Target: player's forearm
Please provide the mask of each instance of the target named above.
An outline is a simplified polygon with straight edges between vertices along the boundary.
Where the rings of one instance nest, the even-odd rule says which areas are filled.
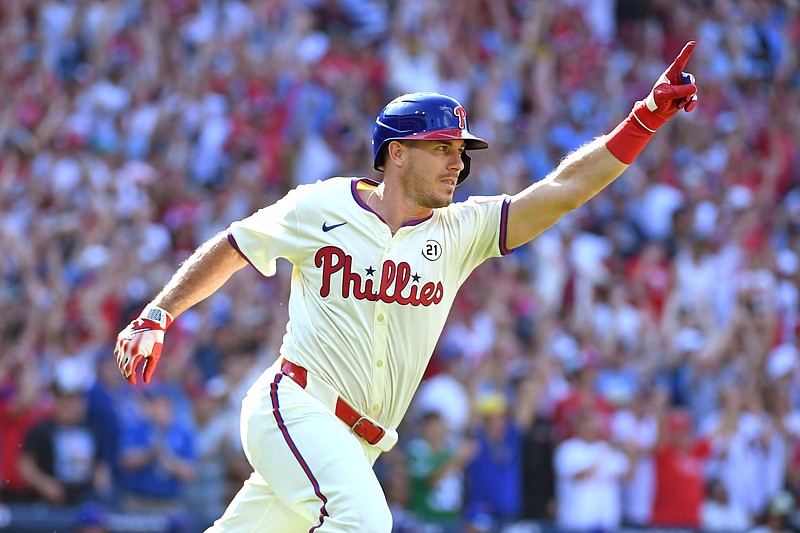
[[[166,310],[175,318],[183,312],[214,293],[237,271],[247,264],[241,256],[229,243],[225,232],[221,232],[201,246],[183,263],[167,284],[151,303]]]
[[[534,184],[512,197],[509,213],[507,244],[512,248],[522,245],[551,226],[567,213],[579,207],[601,191],[618,177],[628,167],[608,151],[605,145],[605,137],[599,137],[566,157],[548,177]]]

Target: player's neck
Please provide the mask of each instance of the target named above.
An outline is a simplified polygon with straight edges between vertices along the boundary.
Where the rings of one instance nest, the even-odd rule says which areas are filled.
[[[387,223],[393,235],[406,223],[415,220],[419,220],[430,216],[432,210],[415,205],[396,187],[387,187],[382,182],[376,189],[359,191],[361,197],[373,211],[379,215]]]

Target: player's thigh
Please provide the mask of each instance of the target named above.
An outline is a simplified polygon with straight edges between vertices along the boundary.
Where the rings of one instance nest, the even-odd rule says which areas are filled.
[[[205,533],[257,533],[265,531],[288,532],[300,531],[304,532],[309,530],[308,518],[300,515],[289,507],[276,496],[274,492],[258,473],[254,472],[230,503],[224,513]]]
[[[284,503],[300,515],[307,517],[318,532],[367,530],[379,533],[391,530],[391,516],[381,487],[372,468],[373,457],[369,457],[359,439],[323,405],[285,376],[277,376],[269,396],[255,405],[248,399],[243,410],[243,438],[248,456],[254,468],[266,481]]]

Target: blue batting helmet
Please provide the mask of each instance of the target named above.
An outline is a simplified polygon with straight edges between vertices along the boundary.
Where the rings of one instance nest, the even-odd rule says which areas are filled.
[[[464,140],[466,145],[462,157],[464,168],[459,174],[458,183],[462,182],[468,176],[470,168],[470,158],[465,151],[476,149],[485,149],[489,147],[487,142],[471,134],[468,129],[467,115],[464,107],[455,98],[432,92],[417,92],[401,96],[388,103],[378,116],[373,129],[372,142],[374,169],[383,172],[386,152],[384,148],[390,141],[403,139],[416,140]]]

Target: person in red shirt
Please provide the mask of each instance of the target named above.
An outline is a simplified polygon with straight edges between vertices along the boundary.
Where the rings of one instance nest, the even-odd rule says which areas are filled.
[[[44,418],[48,410],[46,402],[39,397],[39,391],[34,358],[8,356],[0,359],[0,503],[27,503],[34,500],[34,493],[17,468],[25,435],[40,419]]]
[[[569,373],[570,389],[567,395],[558,402],[555,407],[552,420],[554,435],[557,441],[562,441],[574,436],[575,419],[582,410],[591,409],[601,418],[600,425],[600,431],[605,434],[608,430],[612,407],[599,393],[596,387],[598,359],[596,355],[584,355],[582,365]]]
[[[667,303],[668,297],[674,285],[672,270],[667,255],[667,251],[664,244],[655,241],[647,243],[639,255],[632,259],[626,267],[625,274],[631,288],[633,298],[637,307],[644,310],[656,320],[660,319]]]
[[[682,410],[671,410],[662,420],[659,430],[659,440],[655,451],[656,473],[656,486],[651,525],[659,527],[699,528],[700,524],[700,510],[704,499],[705,481],[704,473],[710,450],[710,441],[695,437],[692,426],[692,420],[689,414]]]

